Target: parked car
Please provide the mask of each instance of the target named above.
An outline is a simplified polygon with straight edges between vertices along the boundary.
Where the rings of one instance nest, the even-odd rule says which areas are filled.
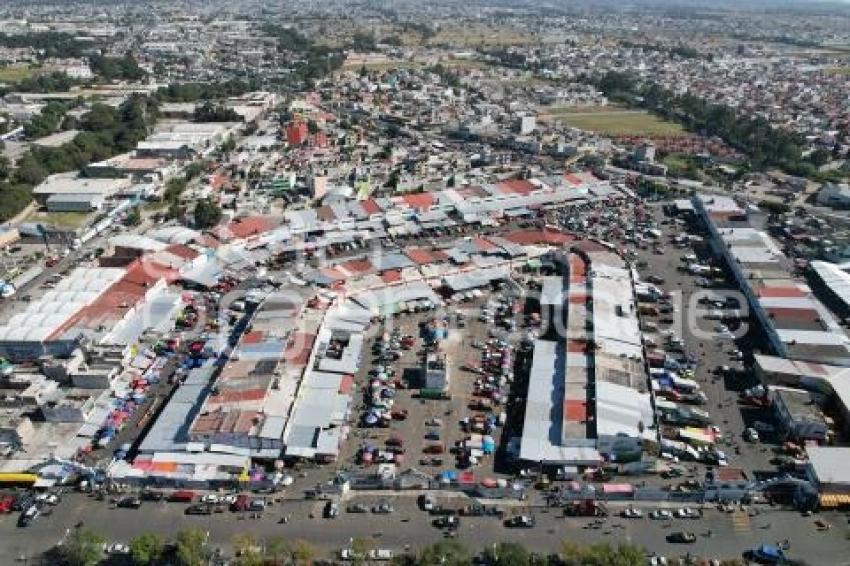
[[[187,507],[185,511],[185,515],[208,515],[212,514],[212,506],[205,504],[194,504]]]
[[[122,508],[137,509],[141,506],[142,502],[140,498],[132,496],[120,498],[117,503],[117,507]]]
[[[434,509],[436,504],[434,498],[429,494],[423,494],[419,499],[419,503],[422,510],[430,512]]]
[[[129,555],[131,551],[129,546],[123,543],[115,542],[110,544],[104,545],[106,553],[110,555]]]
[[[339,513],[339,508],[337,503],[328,500],[324,508],[323,514],[324,518],[329,519],[333,519],[337,517]]]
[[[673,515],[669,510],[664,509],[661,509],[650,512],[650,518],[656,520],[661,520],[672,519]]]
[[[443,528],[448,529],[455,530],[459,528],[459,517],[452,515],[448,515],[439,517],[433,521],[433,525],[438,528]]]
[[[697,509],[687,508],[681,508],[676,510],[675,515],[676,518],[693,519],[697,519],[701,518],[701,514]]]
[[[687,544],[694,543],[697,537],[694,533],[685,531],[679,531],[668,534],[666,538],[668,542],[673,543],[682,543]]]
[[[368,556],[369,560],[376,561],[389,561],[393,559],[394,555],[393,551],[389,549],[373,549],[368,552]]]
[[[533,528],[535,525],[535,521],[533,517],[524,515],[520,515],[511,518],[505,521],[505,526],[511,528]]]
[[[391,514],[394,510],[393,506],[387,501],[380,501],[372,507],[372,513],[381,514]]]
[[[635,519],[644,517],[643,516],[642,510],[631,507],[628,507],[622,511],[622,516],[625,518],[630,518]]]
[[[349,505],[345,510],[349,513],[367,513],[369,510],[367,506],[361,503],[354,503]]]

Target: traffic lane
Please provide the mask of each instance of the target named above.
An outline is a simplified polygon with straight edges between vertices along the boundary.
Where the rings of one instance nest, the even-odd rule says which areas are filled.
[[[126,542],[142,533],[153,532],[171,538],[178,529],[193,527],[209,533],[212,546],[228,550],[234,535],[248,532],[260,539],[279,535],[289,540],[304,539],[329,555],[349,545],[352,538],[367,539],[376,547],[401,551],[407,548],[415,550],[444,538],[444,532],[432,526],[433,517],[417,509],[414,497],[389,497],[397,510],[387,515],[341,513],[337,520],[322,519],[320,501],[289,501],[269,507],[260,520],[228,512],[206,516],[186,516],[184,504],[146,502],[139,510],[109,509],[106,503],[80,496],[68,496],[52,515],[24,529],[16,527],[13,515],[0,519],[0,536],[11,543],[0,547],[0,562],[8,563],[24,554],[30,557],[51,547],[80,521],[109,540]],[[811,518],[805,519],[796,513],[778,510],[768,510],[744,521],[712,509],[706,511],[702,520],[653,521],[648,519],[629,520],[611,517],[598,529],[588,528],[593,519],[563,517],[558,508],[545,512],[532,512],[538,522],[534,529],[508,529],[495,517],[463,517],[456,537],[475,551],[501,541],[515,541],[542,552],[557,552],[565,539],[585,543],[630,543],[667,556],[678,556],[687,553],[709,557],[734,558],[758,544],[789,540],[792,556],[804,556],[812,564],[834,564],[847,550],[842,528],[816,533]],[[695,543],[687,545],[666,543],[666,535],[679,530],[694,532],[698,536]],[[843,523],[843,516],[823,514],[836,527]],[[359,498],[368,505],[380,498]],[[285,524],[280,521],[285,516],[290,518]],[[644,507],[646,513],[653,507]]]

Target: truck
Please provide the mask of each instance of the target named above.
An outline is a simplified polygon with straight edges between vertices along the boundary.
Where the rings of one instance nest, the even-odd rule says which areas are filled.
[[[585,500],[575,501],[570,503],[565,506],[564,511],[565,516],[603,517],[607,517],[608,513],[607,509],[603,503],[590,499]]]
[[[180,490],[173,492],[169,495],[168,499],[170,502],[191,503],[195,497],[195,492],[190,490]]]

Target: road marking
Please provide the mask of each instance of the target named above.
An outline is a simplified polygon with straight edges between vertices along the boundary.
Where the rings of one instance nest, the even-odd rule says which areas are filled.
[[[745,512],[738,510],[733,513],[731,518],[733,527],[733,531],[740,533],[748,533],[752,531],[751,521],[749,515]]]

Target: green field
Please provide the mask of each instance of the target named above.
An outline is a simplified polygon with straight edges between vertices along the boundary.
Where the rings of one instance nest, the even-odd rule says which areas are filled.
[[[35,74],[36,70],[28,67],[8,66],[0,67],[0,82],[18,82]]]
[[[84,225],[91,214],[80,212],[37,212],[26,219],[30,222],[36,222],[54,226],[61,228],[78,228]]]
[[[579,129],[596,132],[600,134],[612,136],[621,135],[672,136],[683,132],[682,127],[675,123],[666,121],[647,112],[641,111],[603,109],[599,108],[588,111],[573,111],[580,109],[562,108],[552,108],[545,111],[542,118],[556,119]]]

